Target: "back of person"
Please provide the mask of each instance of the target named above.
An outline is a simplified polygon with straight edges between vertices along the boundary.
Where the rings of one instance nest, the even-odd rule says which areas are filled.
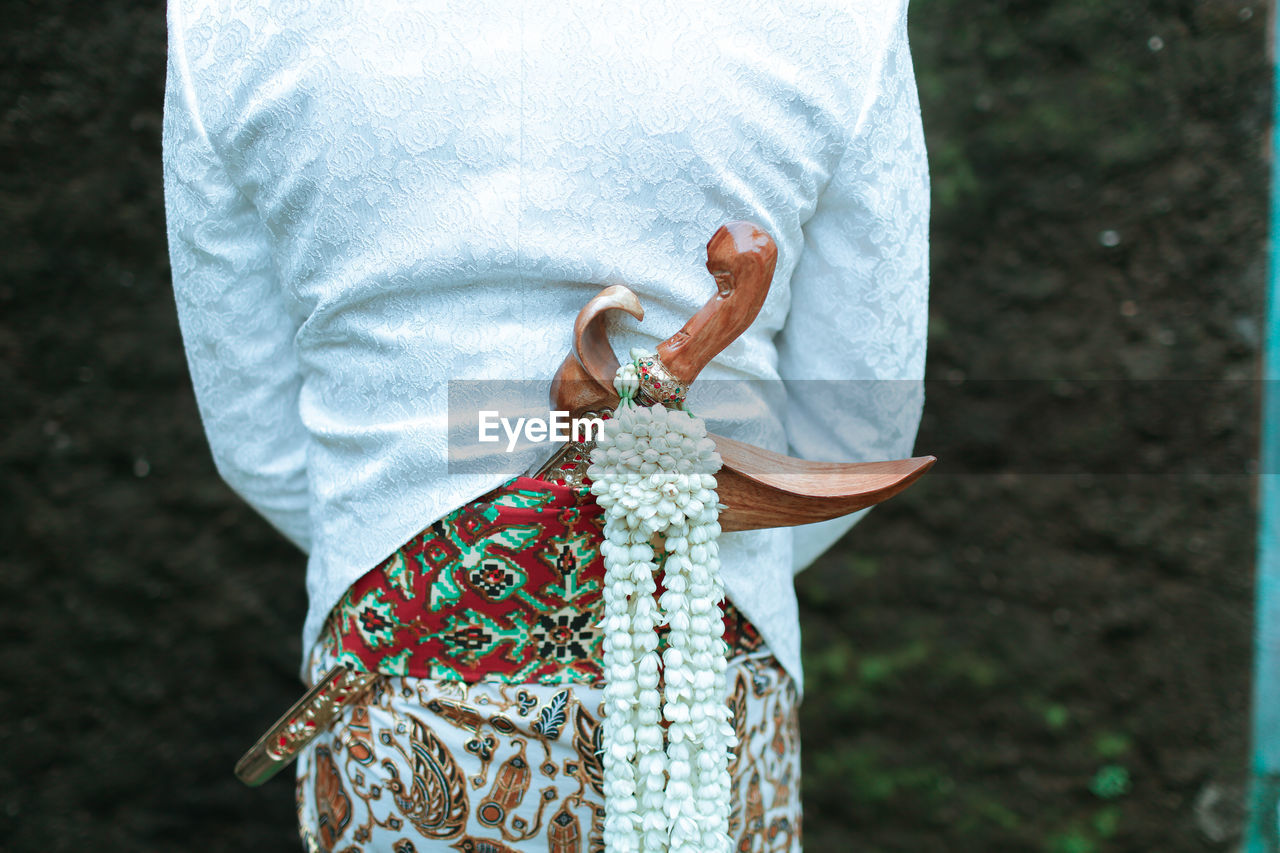
[[[626,283],[647,310],[643,323],[624,318],[612,338],[619,351],[652,346],[681,326],[714,292],[702,247],[720,224],[737,218],[759,222],[776,240],[780,254],[773,287],[755,323],[704,371],[704,378],[894,380],[901,386],[888,405],[882,382],[843,382],[835,400],[828,385],[793,384],[784,410],[751,404],[712,426],[723,434],[806,458],[869,460],[908,456],[919,419],[926,324],[928,183],[919,111],[907,42],[905,2],[626,4],[499,2],[457,4],[172,0],[165,128],[166,190],[175,290],[197,398],[219,470],[234,488],[309,555],[304,649],[311,649],[330,611],[352,584],[430,523],[540,463],[549,448],[495,449],[474,471],[449,473],[448,383],[465,379],[548,381],[566,353],[574,315],[603,284]],[[847,519],[814,527],[725,534],[721,552],[727,593],[800,685],[799,629],[791,577],[853,523]]]

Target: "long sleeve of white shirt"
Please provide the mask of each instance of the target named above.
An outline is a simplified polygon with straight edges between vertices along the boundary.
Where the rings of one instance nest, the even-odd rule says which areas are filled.
[[[481,0],[454,8],[412,2],[171,0],[164,142],[166,204],[175,292],[195,392],[219,472],[249,503],[308,553],[306,649],[347,587],[433,520],[528,469],[549,451],[498,445],[458,466],[450,438],[461,380],[517,380],[543,390],[568,350],[574,315],[603,284],[626,283],[646,307],[643,323],[624,316],[611,325],[616,351],[653,346],[679,328],[715,291],[704,265],[706,241],[723,222],[743,218],[763,225],[780,248],[775,282],[755,323],[703,371],[707,379],[790,380],[785,410],[744,399],[745,417],[708,425],[733,438],[815,459],[882,459],[908,455],[919,416],[927,274],[928,186],[918,104],[907,45],[905,0],[806,2],[658,2],[612,8],[607,16],[586,0]],[[799,626],[791,575],[852,522],[726,534],[720,544],[726,590],[799,682]]]
[[[838,461],[874,461],[911,456],[923,405],[923,381],[927,332],[929,183],[923,133],[903,6],[890,31],[874,83],[846,150],[815,211],[803,227],[804,249],[791,280],[791,306],[786,325],[777,340],[778,370],[789,386],[784,417],[791,454],[802,458]],[[829,521],[793,529],[793,571],[802,571],[866,514],[866,510]]]
[[[305,552],[311,540],[306,464],[307,434],[297,412],[301,378],[293,342],[299,323],[287,309],[284,290],[274,268],[272,239],[250,199],[234,184],[204,131],[180,41],[170,53],[164,109],[164,180],[171,266],[180,324],[197,402],[218,471],[227,484]]]

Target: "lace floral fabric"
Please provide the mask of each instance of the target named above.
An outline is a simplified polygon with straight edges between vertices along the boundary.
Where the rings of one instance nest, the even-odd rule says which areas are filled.
[[[839,384],[790,382],[784,405],[753,385],[735,385],[730,405],[691,404],[721,434],[810,459],[869,460],[908,456],[920,416],[926,324],[928,181],[919,109],[907,41],[905,2],[736,2],[618,4],[481,0],[456,5],[338,0],[172,0],[164,133],[165,187],[175,295],[195,392],[218,469],[230,485],[308,554],[306,649],[345,589],[424,526],[545,459],[547,446],[495,447],[464,474],[449,465],[450,382],[465,379],[548,381],[564,356],[576,311],[603,284],[626,283],[647,309],[643,323],[622,317],[611,336],[618,351],[655,347],[713,294],[702,247],[720,223],[747,218],[769,230],[780,248],[775,283],[754,325],[704,370],[703,379],[831,380]],[[728,592],[799,683],[799,629],[790,577],[854,522],[849,518],[806,528],[725,534],[720,546]]]

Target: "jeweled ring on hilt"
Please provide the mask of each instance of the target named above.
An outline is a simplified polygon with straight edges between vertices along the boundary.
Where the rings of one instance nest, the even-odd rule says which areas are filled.
[[[690,387],[678,379],[671,373],[656,355],[633,350],[632,354],[640,375],[640,398],[650,404],[659,403],[668,408],[683,408]]]

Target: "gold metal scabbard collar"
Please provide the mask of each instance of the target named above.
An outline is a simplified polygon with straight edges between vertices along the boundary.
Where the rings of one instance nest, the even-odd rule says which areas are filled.
[[[357,703],[368,694],[383,676],[379,673],[359,672],[343,664],[333,668],[271,727],[239,761],[235,768],[235,775],[247,785],[255,787],[262,784],[290,763],[304,747],[333,724],[347,708]]]

